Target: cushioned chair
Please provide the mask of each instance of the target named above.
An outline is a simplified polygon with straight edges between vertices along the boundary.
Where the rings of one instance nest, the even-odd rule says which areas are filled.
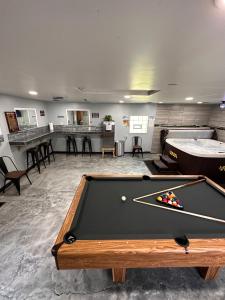
[[[20,179],[24,176],[26,176],[30,184],[32,184],[27,174],[27,170],[18,170],[15,164],[12,159],[8,156],[1,156],[0,159],[0,172],[4,177],[4,181],[3,192],[4,194],[6,183],[7,181],[11,181],[15,186],[17,190],[19,195],[20,195]],[[8,171],[8,169],[5,163],[4,159],[8,159],[14,167],[15,169],[15,171]]]

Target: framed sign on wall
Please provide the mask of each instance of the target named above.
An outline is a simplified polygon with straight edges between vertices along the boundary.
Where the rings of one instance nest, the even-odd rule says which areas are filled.
[[[92,113],[92,118],[99,118],[99,113]]]
[[[19,131],[18,120],[17,122],[16,112],[12,111],[14,112],[5,112],[5,117],[7,122],[8,128],[10,133],[14,133]]]

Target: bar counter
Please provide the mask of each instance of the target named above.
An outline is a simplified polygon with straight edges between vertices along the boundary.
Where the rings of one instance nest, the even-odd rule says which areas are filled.
[[[102,128],[104,127],[88,126],[65,126],[58,125],[54,126],[54,131],[49,131],[49,130],[48,126],[40,127],[34,129],[16,133],[17,134],[10,134],[8,135],[9,143],[10,145],[17,146],[21,147],[45,138],[49,138],[52,137],[57,134],[58,135],[75,135],[79,137],[81,136],[90,135],[98,135],[100,136],[109,134],[110,135],[114,134],[114,132],[107,132]]]

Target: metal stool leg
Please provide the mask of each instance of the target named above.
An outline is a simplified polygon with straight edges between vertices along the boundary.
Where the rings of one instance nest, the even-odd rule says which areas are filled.
[[[52,142],[50,139],[49,143],[49,147],[51,151],[50,154],[51,155],[53,156],[53,160],[55,161],[54,150],[53,149]]]
[[[29,153],[28,150],[26,154],[27,160],[27,170],[29,166]]]
[[[26,176],[30,184],[32,185],[32,183],[30,179],[26,173]]]
[[[72,138],[72,143],[74,155],[76,156],[76,142],[74,138]]]
[[[46,168],[46,164],[45,163],[43,154],[41,148],[37,151],[39,151],[41,159],[45,168]]]
[[[36,163],[38,169],[39,175],[40,173],[40,165],[39,161],[38,152],[36,151],[34,152],[33,153],[32,158],[35,166]]]
[[[90,155],[91,158],[92,152],[92,145],[91,140],[88,140],[88,143]]]
[[[46,155],[47,156],[49,165],[50,165],[50,156],[49,145],[50,144],[46,145],[45,149]]]
[[[85,152],[85,147],[86,149],[85,144],[85,140],[83,140],[82,145],[82,157]]]

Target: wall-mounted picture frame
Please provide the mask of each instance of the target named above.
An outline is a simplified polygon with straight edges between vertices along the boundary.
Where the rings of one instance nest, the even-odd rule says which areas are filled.
[[[12,111],[14,112],[5,112],[5,117],[7,122],[8,128],[10,133],[14,133],[19,131],[18,120],[17,122],[16,112]]]
[[[95,118],[99,118],[99,113],[92,113],[92,118],[94,119]]]
[[[44,110],[40,110],[40,116],[45,116],[45,111]]]
[[[122,117],[122,123],[124,127],[129,127],[129,116],[126,115]]]

